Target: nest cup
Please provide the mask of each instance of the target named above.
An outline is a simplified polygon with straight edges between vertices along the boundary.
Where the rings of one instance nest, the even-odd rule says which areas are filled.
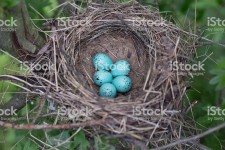
[[[53,33],[58,36],[52,40],[51,51],[47,55],[49,63],[57,62],[54,81],[57,86],[51,86],[48,98],[62,106],[68,106],[74,108],[78,108],[87,107],[94,110],[91,115],[81,114],[70,120],[76,122],[97,121],[102,118],[104,121],[96,126],[86,124],[98,133],[114,134],[140,140],[149,143],[154,147],[165,144],[172,139],[179,139],[179,135],[180,129],[188,128],[184,121],[181,113],[183,104],[182,99],[186,89],[186,74],[180,75],[178,72],[171,69],[171,62],[175,61],[185,63],[189,61],[194,49],[192,39],[184,32],[169,21],[164,20],[157,9],[144,7],[138,3],[134,2],[123,4],[114,3],[110,2],[102,5],[90,3],[86,9],[79,10],[77,14],[66,19],[75,22],[75,24],[62,24],[61,20],[57,20],[57,28]],[[133,82],[132,90],[125,94],[118,94],[113,101],[99,96],[98,91],[98,87],[93,83],[92,79],[95,69],[91,61],[94,54],[103,52],[107,54],[112,58],[113,62],[123,59],[127,60],[131,65],[131,71],[129,75]],[[141,108],[153,111],[157,109],[166,110],[165,114],[146,114],[135,112]],[[170,133],[167,131],[174,131]]]
[[[127,31],[123,29],[118,29],[117,28],[118,32],[113,31],[106,28],[101,30],[102,34],[100,37],[93,38],[89,41],[84,43],[78,53],[79,57],[77,61],[76,70],[82,74],[82,77],[86,83],[87,88],[94,93],[98,93],[99,87],[94,84],[92,79],[94,72],[95,74],[96,69],[93,65],[91,60],[96,53],[104,53],[108,54],[111,59],[115,62],[121,60],[126,60],[130,63],[131,67],[131,71],[128,77],[131,77],[133,84],[132,88],[129,93],[123,94],[118,94],[116,99],[121,97],[128,98],[126,96],[130,96],[130,98],[134,99],[140,96],[144,95],[142,88],[144,83],[146,74],[150,64],[149,55],[144,46],[140,47],[136,50],[134,40],[134,36]]]

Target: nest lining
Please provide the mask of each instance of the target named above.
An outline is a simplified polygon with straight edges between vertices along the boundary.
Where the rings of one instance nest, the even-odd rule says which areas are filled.
[[[131,72],[129,76],[130,76],[133,82],[133,84],[131,92],[125,94],[121,94],[116,97],[131,95],[132,99],[134,97],[139,97],[140,95],[144,95],[142,88],[145,80],[145,76],[147,73],[148,66],[149,62],[150,62],[148,57],[149,57],[148,53],[142,49],[137,51],[134,46],[132,37],[130,37],[128,33],[122,31],[115,33],[108,31],[108,33],[105,33],[99,37],[90,41],[87,43],[85,45],[79,52],[79,57],[78,61],[79,61],[76,67],[77,71],[83,73],[83,78],[86,78],[88,84],[93,93],[98,93],[98,89],[99,89],[94,83],[93,85],[92,77],[95,71],[95,69],[92,64],[91,61],[92,57],[97,53],[103,52],[107,54],[112,58],[113,62],[115,62],[122,59],[127,60],[131,65]],[[141,58],[141,60],[138,59]]]

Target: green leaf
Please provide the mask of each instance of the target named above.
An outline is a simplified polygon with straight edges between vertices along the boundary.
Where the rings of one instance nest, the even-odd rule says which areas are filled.
[[[225,67],[225,59],[223,58],[224,59],[220,59],[218,62],[218,67],[217,65],[218,69],[220,69],[224,71]]]
[[[47,143],[53,146],[56,146],[63,142],[70,137],[69,131],[67,130],[63,130],[65,131],[61,131],[58,135],[54,136],[51,136],[48,138],[48,142]],[[68,143],[67,141],[66,143],[60,146],[59,149],[61,150],[65,150],[69,149],[70,145],[69,141]]]
[[[21,143],[20,143],[16,145],[15,149],[18,150],[23,150]]]
[[[219,84],[218,84],[216,89],[219,90],[223,90],[221,89],[225,88],[225,75],[221,77],[220,76],[220,80]]]
[[[219,83],[220,79],[220,76],[215,76],[217,77],[212,78],[209,83],[213,85],[214,84],[215,84]]]
[[[19,0],[4,0],[0,2],[0,6],[7,7],[12,7],[18,4],[19,2]]]
[[[43,10],[47,17],[53,17],[54,15],[54,11],[49,11],[52,10],[54,8],[55,8],[59,5],[57,1],[58,0],[49,0],[49,3],[51,4],[46,5],[43,9]]]
[[[87,149],[91,146],[90,145],[87,139],[86,140],[85,132],[82,130],[78,132],[74,138],[73,148],[78,148],[80,150],[89,150]]]
[[[216,75],[221,74],[225,74],[225,70],[219,69],[212,69],[210,72],[211,74]]]
[[[221,148],[221,143],[220,142],[214,134],[213,136],[211,135],[208,136],[203,139],[204,146],[205,145],[208,147],[213,149],[214,150],[220,150]]]
[[[113,145],[109,144],[108,140],[103,136],[101,137],[95,137],[95,149],[98,150],[115,150],[115,147]]]
[[[25,144],[23,148],[23,150],[38,150],[38,148],[37,144],[34,143],[29,140],[25,143]]]

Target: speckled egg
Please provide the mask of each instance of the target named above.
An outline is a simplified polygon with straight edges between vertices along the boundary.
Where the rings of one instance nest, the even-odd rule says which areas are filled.
[[[132,82],[130,78],[126,76],[117,76],[117,77],[113,79],[112,83],[116,88],[118,92],[124,93],[128,92],[131,88],[132,86]]]
[[[94,55],[92,59],[92,62],[96,70],[98,69],[99,70],[109,70],[111,65],[113,64],[113,61],[112,60],[107,54],[103,53],[98,53]]]
[[[116,89],[114,85],[110,83],[106,83],[102,85],[99,90],[100,96],[104,97],[113,98],[115,97],[117,93]]]
[[[124,75],[128,75],[130,71],[130,64],[125,60],[120,60],[118,61],[114,64],[113,65],[112,69],[111,67],[111,72],[114,78],[115,77]]]
[[[100,70],[96,72],[95,73],[93,77],[94,83],[99,86],[103,85],[104,83],[108,83],[112,82],[113,78],[111,73],[107,71],[103,70]]]

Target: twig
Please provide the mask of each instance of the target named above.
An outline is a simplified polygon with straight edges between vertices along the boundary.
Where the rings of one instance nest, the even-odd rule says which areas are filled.
[[[23,121],[29,119],[29,120],[33,120],[34,118],[35,117],[31,117],[27,118],[25,115],[25,117],[17,118],[9,118],[1,117],[1,120],[4,121],[14,122],[14,123],[18,121]],[[47,114],[43,114],[39,115],[39,118],[45,118],[55,116],[58,114],[56,113],[51,113]],[[28,112],[31,113],[31,111]]]
[[[183,139],[177,141],[164,146],[152,149],[153,150],[160,150],[167,149],[174,146],[182,143],[186,143],[192,141],[194,141],[203,137],[214,132],[223,128],[225,128],[225,123],[224,123],[222,124],[221,124],[213,128],[209,129],[206,131],[202,133],[195,136],[189,138]]]
[[[37,120],[41,113],[43,108],[46,101],[46,99],[49,93],[51,86],[52,85],[48,85],[45,95],[43,96],[40,103],[39,104],[39,109],[37,113],[32,122],[34,124],[36,120]],[[52,81],[53,76],[52,74],[50,81]]]
[[[8,128],[12,128],[20,130],[30,130],[35,129],[33,130],[48,129],[69,129],[77,127],[82,127],[91,126],[100,125],[104,123],[105,122],[105,118],[98,120],[92,120],[81,123],[64,124],[56,125],[48,125],[44,124],[42,125],[26,124],[15,125],[10,123],[7,123],[0,121],[0,126],[3,127]]]

